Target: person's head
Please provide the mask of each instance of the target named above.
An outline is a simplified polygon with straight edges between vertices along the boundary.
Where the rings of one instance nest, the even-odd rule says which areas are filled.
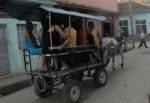
[[[88,24],[88,28],[90,29],[94,29],[94,24],[91,20]]]
[[[28,32],[32,32],[33,28],[33,25],[31,21],[26,21],[26,29]]]
[[[78,22],[79,24],[78,20],[72,20],[71,23],[71,27],[75,29],[76,30],[80,29],[79,28]]]

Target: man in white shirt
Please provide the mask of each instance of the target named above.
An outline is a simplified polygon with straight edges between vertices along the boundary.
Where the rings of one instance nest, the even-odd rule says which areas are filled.
[[[148,48],[145,40],[145,36],[144,32],[141,32],[140,36],[140,40],[139,49],[142,45],[143,46],[144,43],[145,48]]]

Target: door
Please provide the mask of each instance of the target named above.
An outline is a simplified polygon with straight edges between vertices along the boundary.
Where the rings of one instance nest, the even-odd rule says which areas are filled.
[[[112,35],[111,30],[111,23],[104,22],[103,25],[103,37],[105,37],[109,35],[111,36]]]
[[[6,25],[0,25],[0,75],[2,75],[10,73],[9,59],[8,52],[8,45],[6,35]]]

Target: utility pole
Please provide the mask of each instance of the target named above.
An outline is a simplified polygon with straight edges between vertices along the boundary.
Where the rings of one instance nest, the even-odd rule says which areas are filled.
[[[134,49],[135,47],[134,36],[133,23],[133,11],[132,2],[133,1],[129,0],[128,4],[129,6],[129,13],[130,23],[131,29],[131,33],[132,45]]]

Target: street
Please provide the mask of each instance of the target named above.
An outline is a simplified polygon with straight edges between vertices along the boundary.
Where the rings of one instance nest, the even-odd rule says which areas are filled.
[[[96,87],[93,82],[92,78],[86,79],[83,81],[82,86],[83,93],[82,94],[82,103],[150,103],[149,99],[150,89],[150,48],[146,49],[145,48],[141,48],[141,49],[136,48],[124,54],[124,59],[125,63],[123,68],[120,67],[120,57],[117,56],[116,64],[115,65],[117,69],[114,73],[111,68],[111,64],[107,67],[108,73],[108,81],[105,87],[101,88],[96,88]],[[32,86],[28,88],[24,89],[16,92],[7,96],[1,97],[0,98],[0,103],[62,103],[62,99],[61,92],[57,92],[55,93],[51,96],[47,98],[43,99],[41,99],[34,94]]]

